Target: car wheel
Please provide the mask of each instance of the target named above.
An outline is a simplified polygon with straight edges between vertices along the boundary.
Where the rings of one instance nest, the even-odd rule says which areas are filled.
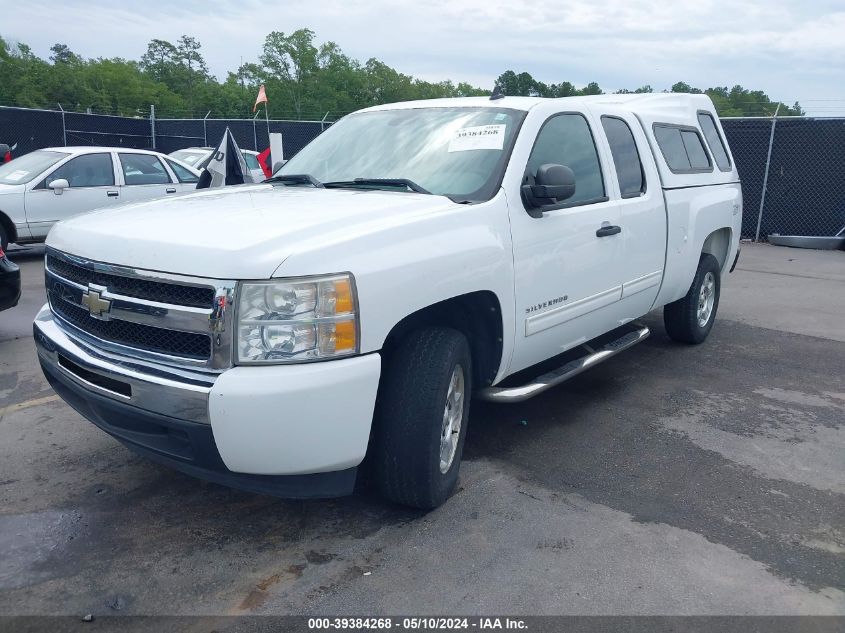
[[[720,265],[713,255],[704,253],[701,257],[693,282],[686,296],[679,300],[664,306],[664,326],[670,338],[677,341],[692,344],[699,344],[705,340],[713,327],[720,297]]]
[[[5,227],[0,223],[0,249],[6,252],[9,242],[9,236],[7,231]]]
[[[377,482],[382,494],[391,501],[416,508],[431,509],[441,505],[455,489],[465,439],[471,398],[472,374],[471,354],[467,340],[459,331],[431,326],[407,335],[386,361],[375,421],[374,450],[374,465]]]

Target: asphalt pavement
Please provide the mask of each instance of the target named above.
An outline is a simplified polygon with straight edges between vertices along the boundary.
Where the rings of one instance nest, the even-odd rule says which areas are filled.
[[[23,268],[24,295],[19,306],[0,316],[0,614],[459,614],[845,614],[845,252],[815,252],[746,244],[737,271],[725,280],[717,324],[706,344],[692,348],[671,342],[664,333],[659,312],[644,319],[654,332],[646,342],[536,399],[517,405],[474,403],[458,491],[443,507],[426,514],[387,504],[366,490],[345,499],[293,502],[240,492],[196,480],[139,458],[75,413],[51,392],[36,365],[30,322],[43,301],[42,250],[34,248],[9,253]]]

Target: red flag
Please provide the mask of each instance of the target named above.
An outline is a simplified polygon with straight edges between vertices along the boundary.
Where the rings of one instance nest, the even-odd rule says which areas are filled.
[[[258,105],[262,102],[266,104],[268,101],[265,90],[265,86],[262,84],[260,87],[259,91],[253,110],[254,113],[257,109]]]
[[[268,178],[272,177],[272,170],[268,163],[270,157],[271,151],[269,146],[268,148],[259,154],[258,153],[257,159],[266,177]]]

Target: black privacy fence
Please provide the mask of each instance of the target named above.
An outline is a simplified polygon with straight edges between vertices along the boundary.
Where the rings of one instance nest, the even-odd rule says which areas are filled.
[[[297,121],[254,119],[156,119],[146,116],[138,118],[7,107],[0,107],[0,142],[18,146],[12,154],[17,156],[46,147],[73,146],[101,146],[152,149],[165,153],[188,147],[215,146],[219,143],[227,127],[231,130],[239,146],[243,149],[262,151],[269,146],[269,132],[281,133],[285,158],[290,158],[331,124],[318,121]]]
[[[788,117],[784,118],[726,118],[721,121],[742,181],[744,202],[742,238],[764,240],[769,234],[823,236],[836,234],[845,224],[845,118]],[[18,146],[13,154],[18,156],[36,149],[55,146],[93,145],[155,149],[166,154],[187,147],[216,145],[228,126],[240,147],[261,152],[269,146],[268,132],[282,133],[285,158],[290,158],[331,124],[326,122],[252,119],[159,119],[147,116],[125,117],[8,107],[0,107],[0,142]]]
[[[786,235],[833,236],[845,226],[845,118],[822,118],[790,117],[775,120],[768,118],[733,118],[721,120],[742,182],[744,203],[742,237],[763,240],[772,233]]]

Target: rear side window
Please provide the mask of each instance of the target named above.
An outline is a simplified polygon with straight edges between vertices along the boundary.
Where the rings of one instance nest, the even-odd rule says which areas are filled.
[[[242,154],[246,164],[248,168],[252,170],[256,170],[261,169],[260,165],[255,155],[246,153],[242,153]]]
[[[709,113],[702,112],[698,114],[698,120],[712,154],[719,169],[723,171],[731,171],[731,163],[725,146],[722,138],[717,129],[714,119]]]
[[[662,124],[657,124],[653,127],[656,140],[671,171],[678,173],[686,173],[706,171],[712,171],[712,166],[708,155],[704,147],[701,137],[696,129],[692,128]]]
[[[180,183],[194,183],[198,182],[199,178],[183,166],[175,162],[168,159],[167,161],[170,166],[171,167]]]
[[[640,156],[632,133],[627,123],[623,120],[615,117],[602,116],[602,124],[609,142],[622,197],[626,198],[640,196],[645,190],[645,181]]]
[[[597,202],[606,200],[603,179],[597,151],[590,128],[585,118],[579,114],[560,114],[552,117],[546,122],[538,135],[527,166],[527,171],[531,176],[535,176],[539,167],[544,164],[558,164],[566,166],[574,171],[576,182],[576,193],[564,202],[565,206]]]
[[[131,154],[121,153],[119,156],[122,167],[126,185],[136,185],[167,184],[171,182],[170,177],[167,173],[163,165],[157,156],[145,154]]]

